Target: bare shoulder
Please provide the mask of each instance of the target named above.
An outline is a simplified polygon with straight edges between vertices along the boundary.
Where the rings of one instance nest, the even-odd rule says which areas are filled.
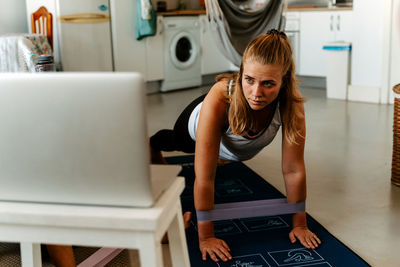
[[[202,107],[200,113],[200,118],[207,118],[209,123],[214,122],[221,125],[225,124],[227,113],[226,114],[227,108],[227,81],[220,81],[213,85],[213,86],[208,93],[203,102]]]
[[[214,84],[207,95],[204,101],[205,103],[209,104],[226,106],[227,92],[227,85],[228,81],[223,80]]]

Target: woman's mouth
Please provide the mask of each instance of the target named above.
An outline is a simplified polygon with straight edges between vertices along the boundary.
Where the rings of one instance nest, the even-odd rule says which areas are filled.
[[[261,105],[265,102],[263,101],[253,99],[249,99],[250,102],[254,105]]]

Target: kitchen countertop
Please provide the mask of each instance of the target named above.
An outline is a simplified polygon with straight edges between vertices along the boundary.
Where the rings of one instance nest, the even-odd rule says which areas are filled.
[[[295,6],[291,7],[288,7],[287,12],[316,11],[340,11],[351,10],[354,8],[350,7],[332,7],[330,8],[326,7],[306,6]],[[196,10],[173,10],[161,12],[157,12],[157,15],[162,16],[189,16],[206,14],[206,10],[204,9],[200,9]]]
[[[195,15],[199,15],[206,14],[206,10],[204,9],[205,10],[198,9],[200,10],[174,10],[162,12],[157,12],[157,15],[164,16],[184,16]]]
[[[338,11],[353,10],[353,7],[330,7],[332,8],[326,7],[307,6],[294,6],[292,7],[288,7],[287,10],[288,12],[292,12],[294,11],[298,12],[305,11]]]

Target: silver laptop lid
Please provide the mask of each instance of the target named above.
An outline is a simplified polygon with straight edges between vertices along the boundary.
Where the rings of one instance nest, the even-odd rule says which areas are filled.
[[[145,107],[144,81],[139,73],[51,73],[41,74],[7,73],[0,76],[0,200],[44,202],[147,207],[152,205],[153,199],[150,179],[148,142]]]

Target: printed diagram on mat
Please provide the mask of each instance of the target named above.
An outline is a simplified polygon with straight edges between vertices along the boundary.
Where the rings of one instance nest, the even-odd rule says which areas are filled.
[[[186,162],[188,163],[185,163],[179,164],[183,167],[193,167],[194,166],[194,162]]]
[[[239,196],[252,195],[253,191],[244,184],[241,180],[237,179],[216,179],[215,190],[216,196],[221,197],[230,197]]]
[[[304,265],[306,263],[310,263],[318,261],[323,261],[324,259],[314,250],[310,250],[303,248],[298,249],[287,250],[268,252],[269,256],[273,259],[278,266],[300,265]]]
[[[233,234],[238,234],[242,232],[235,222],[231,220],[226,220],[228,221],[218,221],[214,222],[214,232],[216,236],[219,236]],[[197,232],[197,227],[196,225],[192,220],[192,223],[196,230]]]
[[[225,262],[220,262],[216,264],[220,267],[271,267],[261,254],[250,254],[252,255],[248,255],[233,257],[231,261]]]
[[[292,267],[332,267],[332,265],[331,265],[327,262],[324,262],[320,263],[315,263],[304,265],[298,265]]]
[[[268,216],[270,217],[263,216],[265,217],[250,218],[240,219],[241,224],[246,228],[248,232],[262,231],[266,230],[289,227],[289,226],[281,217],[277,216]]]

